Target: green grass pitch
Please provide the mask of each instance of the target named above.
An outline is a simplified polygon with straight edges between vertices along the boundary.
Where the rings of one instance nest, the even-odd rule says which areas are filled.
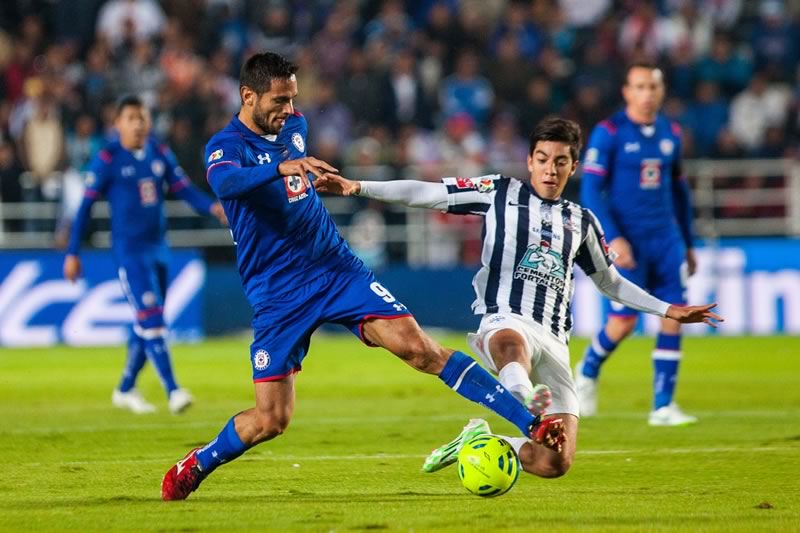
[[[148,366],[139,385],[146,397],[160,406],[157,415],[139,416],[111,409],[110,394],[122,367],[123,348],[0,349],[0,531],[11,530],[305,530],[524,531],[581,529],[779,531],[800,529],[800,337],[687,339],[677,398],[686,410],[702,418],[696,427],[650,428],[645,423],[650,400],[650,339],[631,339],[606,365],[601,394],[601,416],[582,422],[575,466],[565,478],[547,481],[523,474],[515,488],[501,498],[484,500],[463,491],[453,467],[432,475],[420,473],[421,460],[431,448],[453,437],[470,416],[487,416],[496,432],[515,435],[512,426],[452,393],[435,378],[416,373],[380,349],[367,349],[350,336],[316,337],[297,383],[297,409],[288,431],[277,440],[260,445],[235,462],[220,468],[185,502],[161,502],[160,477],[186,450],[211,440],[231,415],[252,405],[246,337],[173,347],[178,380],[195,394],[197,404],[183,416],[169,416],[159,384]],[[463,335],[440,338],[448,346],[465,349]],[[586,345],[575,339],[571,347],[574,360]]]

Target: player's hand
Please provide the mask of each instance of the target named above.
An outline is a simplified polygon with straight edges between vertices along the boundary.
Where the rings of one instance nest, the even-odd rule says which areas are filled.
[[[686,260],[689,277],[690,276],[694,275],[697,269],[697,261],[696,256],[692,248],[688,248],[686,252]]]
[[[214,202],[210,208],[210,214],[219,220],[220,224],[224,226],[228,226],[228,220],[225,213],[223,208],[220,202]]]
[[[670,305],[666,313],[666,317],[677,321],[681,323],[704,323],[716,329],[717,323],[725,321],[722,317],[711,311],[717,304],[713,303],[700,306],[680,306]]]
[[[66,255],[63,266],[63,273],[65,278],[70,281],[74,282],[80,277],[82,270],[81,262],[79,257],[75,255]]]
[[[313,174],[317,179],[321,178],[327,172],[334,173],[338,173],[338,170],[326,162],[313,157],[306,157],[304,158],[289,160],[283,162],[278,165],[278,173],[283,176],[299,176],[304,177],[309,173]]]
[[[324,192],[341,196],[348,196],[360,194],[361,185],[359,181],[349,180],[337,174],[327,173],[320,178],[316,180],[314,184],[315,188],[318,192]]]
[[[627,269],[634,269],[637,265],[630,244],[624,237],[616,237],[608,246],[618,255],[614,261],[614,263],[619,267]]]

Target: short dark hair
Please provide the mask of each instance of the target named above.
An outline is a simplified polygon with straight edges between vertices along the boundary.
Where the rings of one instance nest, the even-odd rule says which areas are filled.
[[[530,141],[529,154],[532,154],[536,146],[539,141],[551,141],[564,143],[569,145],[570,149],[570,154],[574,162],[577,161],[582,147],[581,132],[580,126],[574,121],[558,117],[552,117],[544,119],[537,124],[530,136]]]
[[[240,87],[246,86],[255,91],[258,96],[270,90],[272,80],[277,79],[288,79],[298,70],[298,66],[292,63],[279,54],[268,52],[255,54],[250,57],[243,65],[240,72]]]
[[[137,95],[129,94],[130,95],[125,95],[118,99],[116,105],[116,111],[115,116],[119,116],[123,111],[127,107],[144,107],[144,103],[142,99]]]
[[[651,62],[645,61],[635,61],[627,65],[624,74],[623,85],[627,85],[630,72],[634,69],[639,68],[643,68],[649,70],[660,70],[660,67],[656,64]]]

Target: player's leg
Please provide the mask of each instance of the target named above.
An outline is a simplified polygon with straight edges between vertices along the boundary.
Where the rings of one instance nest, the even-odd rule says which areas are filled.
[[[145,354],[153,365],[168,395],[178,388],[173,372],[165,337],[167,332],[163,316],[163,302],[160,297],[154,264],[146,258],[127,258],[119,268],[119,277],[125,294],[134,311],[134,332],[143,339]]]
[[[598,381],[602,366],[609,359],[620,343],[635,330],[639,314],[638,311],[608,300],[604,300],[604,305],[607,311],[608,318],[603,327],[592,340],[584,353],[583,357],[577,364],[575,370],[575,377],[580,407],[581,416],[586,417],[594,416],[597,412],[598,398]],[[646,265],[645,258],[641,256],[641,250],[637,249],[635,253],[639,262],[637,268],[631,270],[618,268],[619,272],[627,279],[641,287],[645,286],[646,278]]]
[[[462,352],[450,350],[442,347],[427,335],[419,326],[413,317],[408,316],[391,320],[376,318],[367,319],[362,327],[364,339],[368,342],[385,348],[419,371],[436,375],[447,385],[460,395],[492,410],[518,427],[524,435],[528,435],[539,420],[492,376],[473,359]]]
[[[275,438],[286,430],[293,413],[295,398],[294,385],[295,375],[291,374],[273,381],[255,382],[256,406],[232,417],[217,436],[204,447],[191,450],[187,455],[167,472],[162,482],[162,499],[167,500],[182,500],[187,498],[191,492],[195,491],[203,480],[218,467],[237,458],[250,448],[258,444]]]
[[[127,348],[126,361],[119,387],[112,392],[112,404],[116,407],[130,410],[138,414],[150,413],[156,411],[155,406],[147,402],[135,388],[136,380],[147,359],[144,350],[144,342],[131,327]]]
[[[652,355],[654,375],[653,380],[653,409],[649,416],[649,424],[653,426],[672,426],[696,423],[697,418],[683,413],[674,400],[674,396],[682,354],[681,349],[681,324],[673,320],[664,318],[661,321],[661,326]],[[664,251],[661,261],[655,267],[655,277],[653,291],[654,296],[674,304],[686,304],[688,273],[685,261],[685,248],[680,238],[660,240],[660,248]]]
[[[518,316],[510,314],[491,314],[483,317],[478,333],[467,335],[471,346],[492,372],[496,373],[501,384],[521,401],[535,415],[542,415],[550,404],[551,396],[547,384],[534,384],[530,377],[535,352],[533,339],[528,339],[525,330],[525,325]]]
[[[528,337],[539,344],[538,356],[534,362],[532,373],[533,380],[549,384],[552,394],[552,405],[542,423],[542,431],[546,430],[545,424],[547,420],[562,419],[564,428],[564,439],[560,449],[554,450],[530,441],[513,437],[505,437],[517,452],[522,466],[525,471],[540,477],[550,478],[563,476],[568,471],[573,461],[577,443],[579,405],[575,386],[569,364],[569,352],[566,344],[533,329]]]

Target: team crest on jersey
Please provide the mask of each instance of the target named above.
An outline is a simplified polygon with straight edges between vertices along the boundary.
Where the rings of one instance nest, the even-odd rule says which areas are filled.
[[[593,163],[597,162],[599,156],[599,152],[598,149],[593,147],[594,148],[589,148],[586,153],[585,160],[586,163]]]
[[[538,244],[530,245],[523,258],[517,266],[514,274],[514,278],[541,284],[559,291],[564,291],[566,274],[564,267],[562,254],[553,250],[550,243],[543,240]]]
[[[217,149],[219,150],[216,150],[210,155],[208,159],[208,163],[221,159],[223,155],[223,150],[221,149]]]
[[[455,182],[456,188],[460,190],[465,190],[476,189],[475,183],[473,179],[469,178],[456,177]]]
[[[478,191],[482,193],[486,193],[491,192],[494,188],[494,180],[487,178],[483,178],[478,183]]]
[[[674,149],[674,142],[670,139],[662,139],[659,144],[659,147],[663,155],[669,156],[673,153]]]
[[[306,177],[296,176],[284,176],[284,183],[289,203],[293,203],[308,197],[308,185]]]
[[[151,169],[153,173],[157,178],[163,176],[165,168],[163,161],[159,160],[154,160],[151,164]]]
[[[155,305],[157,301],[155,293],[151,291],[145,291],[142,295],[142,301],[143,305],[147,307],[151,307]]]
[[[269,365],[271,359],[269,354],[265,349],[260,349],[255,352],[253,359],[253,364],[255,369],[259,371],[266,369]]]
[[[291,139],[292,143],[297,150],[301,153],[305,151],[305,145],[304,141],[302,137],[299,133],[294,133]]]

